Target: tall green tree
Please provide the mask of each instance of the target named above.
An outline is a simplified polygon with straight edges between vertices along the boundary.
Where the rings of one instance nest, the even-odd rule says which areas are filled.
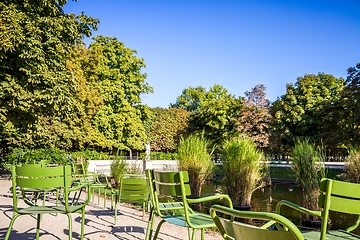
[[[193,112],[190,116],[190,124],[189,128],[191,132],[195,132],[200,133],[204,130],[205,137],[209,140],[212,145],[216,145],[220,144],[223,140],[229,137],[238,135],[238,131],[236,129],[236,121],[241,115],[239,110],[241,106],[242,102],[242,98],[237,98],[229,93],[224,87],[215,84],[205,95],[199,106],[198,110]]]
[[[146,136],[143,123],[148,117],[149,111],[148,107],[141,104],[140,94],[153,92],[153,89],[145,82],[146,74],[140,72],[146,66],[143,59],[136,56],[136,51],[125,47],[123,43],[114,38],[97,36],[90,45],[90,49],[100,49],[105,57],[102,69],[98,75],[98,82],[100,89],[100,93],[105,105],[99,110],[94,118],[93,123],[96,129],[105,136],[107,142],[105,143],[108,147],[122,150],[143,149]]]
[[[294,84],[287,84],[287,89],[286,93],[273,103],[270,110],[272,117],[272,128],[274,134],[278,134],[286,150],[293,146],[297,138],[302,139],[309,137],[319,144],[322,142],[325,144],[324,132],[334,131],[330,127],[324,128],[322,123],[326,113],[325,108],[330,106],[340,98],[340,93],[344,85],[344,80],[341,78],[335,78],[334,76],[322,73],[317,74],[319,75],[310,74],[297,78],[297,82]]]
[[[192,87],[186,88],[183,90],[181,95],[177,97],[176,101],[174,104],[170,104],[170,108],[175,108],[184,109],[188,111],[195,111],[199,108],[201,103],[204,98],[206,93],[206,89],[205,88],[201,86],[196,86],[198,87]]]
[[[82,36],[90,36],[92,30],[97,30],[97,25],[99,21],[83,14],[77,16],[64,13],[62,7],[66,4],[66,0],[13,1],[5,0],[0,3],[0,92],[0,122],[1,148],[16,147],[44,147],[50,143],[44,138],[49,125],[55,131],[66,131],[67,123],[78,116],[75,115],[80,111],[75,98],[77,82],[67,65],[67,58],[75,46],[82,45]],[[57,144],[58,136],[53,136],[50,144]],[[65,144],[68,149],[72,144]]]
[[[347,70],[348,74],[346,81],[346,85],[342,93],[341,104],[341,109],[343,113],[342,118],[345,123],[345,128],[346,136],[348,136],[348,143],[354,145],[360,145],[360,111],[359,113],[360,105],[360,62],[355,67],[351,67]]]
[[[146,122],[147,127],[146,127],[148,139],[146,140],[150,142],[151,149],[155,151],[172,152],[176,150],[178,143],[180,138],[187,133],[189,124],[189,118],[190,112],[186,110],[182,109],[174,108],[167,109],[161,108],[152,108],[151,111],[151,118]]]

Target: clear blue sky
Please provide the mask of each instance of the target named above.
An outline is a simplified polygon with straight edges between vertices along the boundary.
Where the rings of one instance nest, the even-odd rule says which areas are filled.
[[[244,96],[244,91],[250,91],[256,84],[265,84],[267,97],[270,101],[274,101],[286,92],[286,83],[296,83],[297,77],[322,72],[346,79],[347,74],[346,70],[360,61],[360,0],[348,0],[338,1],[296,0],[269,1],[263,0],[241,1],[181,0],[163,0],[128,1],[118,0],[79,0],[79,2],[70,1],[64,8],[65,12],[79,14],[83,11],[86,15],[100,19],[99,31],[93,32],[93,36],[100,35],[118,38],[126,47],[137,50],[137,56],[143,58],[147,67],[142,71],[148,75],[146,80],[154,89],[154,93],[142,97],[143,103],[151,107],[168,107],[169,103],[174,103],[184,88],[202,86],[208,89],[216,83],[228,89],[230,93],[236,96]],[[90,39],[85,39],[86,44],[90,43]]]

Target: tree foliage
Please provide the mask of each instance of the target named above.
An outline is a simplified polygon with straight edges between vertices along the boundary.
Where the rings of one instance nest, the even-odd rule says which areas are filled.
[[[177,145],[180,138],[183,135],[188,132],[189,118],[190,112],[186,111],[188,110],[173,108],[168,109],[160,108],[152,108],[151,111],[151,118],[147,121],[146,126],[146,130],[149,143],[150,141],[151,149],[154,151],[172,152],[176,150]]]
[[[190,132],[200,133],[204,130],[205,137],[210,141],[212,145],[216,144],[220,144],[223,140],[232,136],[237,136],[238,132],[236,129],[236,121],[240,116],[241,114],[239,110],[242,103],[242,99],[229,94],[227,90],[221,86],[215,84],[214,87],[210,88],[210,91],[205,93],[204,97],[199,106],[198,110],[194,112],[190,115],[190,127],[189,125]]]
[[[316,75],[310,74],[298,78],[296,84],[287,84],[287,89],[286,93],[273,103],[271,107],[271,113],[273,121],[272,129],[274,133],[279,135],[282,143],[287,149],[294,145],[296,138],[304,139],[308,137],[312,138],[315,142],[319,143],[329,144],[331,139],[323,137],[326,136],[331,136],[331,133],[336,126],[327,126],[323,125],[323,120],[328,112],[330,107],[340,98],[340,92],[343,88],[344,80],[341,78],[335,78],[334,76],[322,73]]]
[[[46,1],[42,0],[36,1],[13,1],[5,0],[0,3],[0,75],[1,79],[0,88],[0,131],[2,142],[2,147],[10,146],[15,147],[25,146],[38,147],[53,145],[59,140],[59,135],[67,139],[64,144],[64,148],[71,147],[69,119],[75,119],[80,111],[79,107],[73,95],[79,94],[75,88],[78,84],[72,73],[68,68],[66,59],[75,47],[81,45],[83,36],[90,36],[92,29],[96,30],[99,21],[83,14],[76,16],[72,14],[65,14],[62,9],[67,1]],[[53,132],[61,132],[55,136]]]
[[[206,91],[204,87],[200,86],[196,87],[192,87],[186,88],[183,90],[181,95],[179,96],[174,104],[170,104],[170,108],[175,108],[184,109],[188,111],[196,111],[200,106],[200,105],[206,94]]]
[[[360,145],[360,111],[359,113],[360,105],[360,62],[355,67],[351,67],[347,70],[348,74],[346,81],[346,86],[342,92],[341,101],[341,105],[338,112],[342,113],[340,116],[341,120],[344,121],[345,129],[345,134],[348,140],[348,144],[356,145]]]
[[[270,101],[265,98],[266,94],[264,85],[260,84],[255,86],[250,92],[246,91],[245,94],[245,98],[241,107],[241,116],[236,120],[237,128],[241,136],[247,135],[258,147],[265,147],[269,146],[269,127],[271,116],[269,112]]]
[[[100,89],[101,98],[104,100],[104,105],[97,113],[92,122],[95,127],[104,137],[105,141],[96,143],[99,145],[122,150],[142,149],[146,138],[145,130],[143,126],[143,121],[147,119],[149,112],[147,106],[141,105],[140,94],[152,92],[152,88],[145,82],[146,74],[141,73],[141,68],[146,67],[143,59],[135,56],[136,51],[125,47],[123,43],[114,38],[97,36],[90,45],[90,49],[97,49],[101,50],[104,56],[103,65],[97,79]]]

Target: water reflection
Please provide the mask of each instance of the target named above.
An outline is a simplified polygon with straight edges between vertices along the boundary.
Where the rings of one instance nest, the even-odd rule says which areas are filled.
[[[266,187],[255,191],[252,196],[251,207],[250,211],[275,212],[277,202],[281,200],[286,200],[298,204],[300,203],[299,193],[299,189],[297,185],[289,184],[273,184],[272,186]],[[355,215],[343,214],[335,212],[330,212],[330,217],[331,221],[330,225],[331,229],[344,229],[352,225],[356,222],[357,218]],[[207,181],[202,190],[202,196],[206,196],[210,195],[223,193],[227,194],[225,187],[219,182],[211,181]],[[282,207],[282,214],[293,221],[297,226],[301,226],[301,214],[286,207]],[[202,211],[206,212],[212,205],[217,204],[227,205],[225,200],[218,200],[202,204]],[[356,234],[360,234],[360,230],[358,228],[353,232]],[[319,229],[321,226],[315,227],[315,228]],[[262,224],[258,221],[258,225]]]

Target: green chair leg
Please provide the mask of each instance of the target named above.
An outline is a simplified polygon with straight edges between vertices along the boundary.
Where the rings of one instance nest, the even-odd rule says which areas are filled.
[[[114,199],[113,194],[111,194],[111,212],[113,209],[113,203]]]
[[[157,228],[153,239],[156,240],[159,232],[162,225],[165,221],[166,220],[162,220],[158,225],[158,227]]]
[[[41,214],[37,214],[37,222],[36,235],[36,239],[38,240],[39,239],[39,235],[40,227],[41,217],[42,215]]]
[[[69,240],[72,240],[72,218],[70,214],[67,214],[68,218],[69,226]]]
[[[148,223],[146,233],[145,240],[151,239],[152,233],[153,225],[155,214],[154,210],[151,207],[150,211]]]
[[[204,240],[204,234],[205,230],[206,229],[202,228],[201,233],[201,239]]]
[[[101,188],[98,188],[98,205],[100,205],[100,200]]]
[[[84,231],[85,217],[85,208],[83,208],[81,212],[82,212],[82,216],[81,229],[81,240],[83,240],[84,236]]]
[[[9,237],[13,226],[14,222],[17,218],[18,216],[19,218],[20,214],[15,213],[14,212],[13,217],[10,222],[6,235],[4,240],[8,240]]]
[[[116,226],[117,222],[117,203],[115,203],[115,223],[114,223]]]
[[[193,229],[192,236],[191,240],[196,240],[196,237],[197,229]]]
[[[102,188],[104,189],[104,209],[106,209],[106,188]]]

